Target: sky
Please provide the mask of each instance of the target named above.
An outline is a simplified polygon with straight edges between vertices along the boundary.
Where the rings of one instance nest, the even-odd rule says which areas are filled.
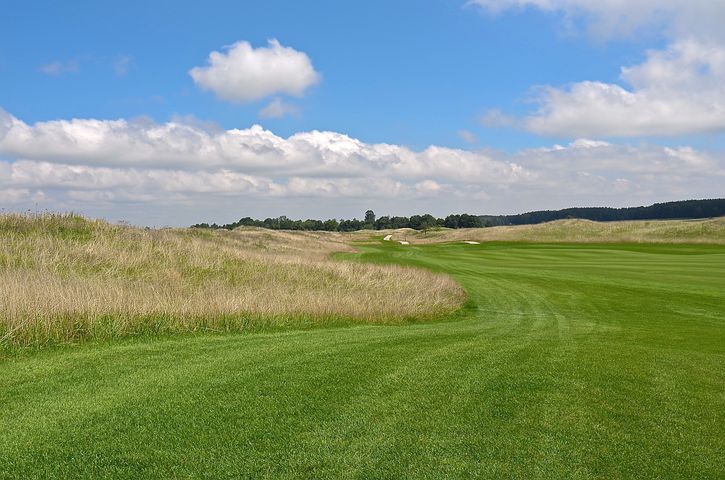
[[[725,2],[708,0],[442,0],[266,2],[213,1],[40,2],[4,1],[0,35],[0,211],[72,211],[94,217],[154,226],[233,221],[243,217],[360,218],[368,208],[380,215],[506,214],[579,206],[635,206],[664,201],[725,196],[725,28]]]

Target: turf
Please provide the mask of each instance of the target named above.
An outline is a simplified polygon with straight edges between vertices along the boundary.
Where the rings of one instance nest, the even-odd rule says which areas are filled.
[[[394,326],[367,326],[239,335],[209,335],[102,342],[30,353],[0,362],[0,478],[614,478],[725,478],[725,248],[721,246],[458,244],[407,247],[382,243],[365,247],[360,260],[415,265],[449,273],[464,285],[471,298],[467,309],[456,317],[435,323]]]

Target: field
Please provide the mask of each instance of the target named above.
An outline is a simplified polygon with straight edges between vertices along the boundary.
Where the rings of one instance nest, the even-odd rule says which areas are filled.
[[[0,478],[665,478],[725,478],[725,246],[698,244],[511,243],[403,245],[379,240],[359,244],[360,254],[340,248],[337,258],[369,268],[424,268],[449,275],[465,288],[469,296],[465,308],[428,323],[350,324],[326,328],[274,330],[249,334],[208,332],[102,339],[75,346],[60,346],[15,354],[0,362]]]
[[[401,229],[393,232],[392,240],[405,240],[414,243],[434,243],[460,241],[473,241],[486,242],[497,241],[541,243],[659,243],[678,244],[682,243],[693,244],[725,244],[725,216],[720,218],[697,220],[667,220],[600,222],[577,219],[559,220],[535,225],[501,226],[490,228],[460,229],[456,230],[440,229],[425,231],[417,231],[410,229]]]
[[[353,250],[346,242],[356,235],[272,232],[259,229],[239,230],[232,232],[183,229],[148,230],[115,225],[71,215],[0,215],[0,355],[12,349],[129,336],[204,331],[241,331],[356,323],[397,323],[422,320],[456,310],[466,298],[461,288],[447,277],[405,267],[370,265],[329,260],[331,254]]]

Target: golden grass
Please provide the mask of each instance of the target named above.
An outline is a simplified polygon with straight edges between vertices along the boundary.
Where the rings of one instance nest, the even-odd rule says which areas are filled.
[[[480,242],[501,241],[535,242],[540,243],[675,243],[725,244],[725,216],[716,219],[600,222],[576,219],[560,220],[534,225],[508,226],[454,230],[444,229],[426,232],[422,232],[409,229],[402,229],[391,232],[393,241],[405,240],[413,244],[464,241],[476,241]]]
[[[336,322],[361,322],[382,323],[429,317],[456,310],[464,300],[464,291],[448,277],[416,269],[336,261],[329,258],[334,252],[353,251],[346,242],[366,234],[274,232],[258,229],[242,229],[231,232],[182,229],[143,229],[114,225],[73,215],[0,215],[0,347],[35,346],[93,338],[110,338],[143,333],[167,333],[204,330],[232,331],[282,326],[303,326]]]

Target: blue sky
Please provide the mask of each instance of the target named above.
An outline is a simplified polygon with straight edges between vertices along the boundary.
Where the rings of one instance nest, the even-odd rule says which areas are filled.
[[[71,209],[92,215],[152,224],[286,214],[300,217],[353,216],[371,205],[382,213],[502,213],[585,204],[622,205],[691,197],[722,196],[725,115],[721,55],[725,44],[711,21],[724,11],[710,2],[650,1],[626,11],[614,0],[592,7],[582,0],[481,0],[477,2],[432,0],[428,1],[306,2],[273,1],[261,2],[10,2],[0,34],[0,104],[11,127],[0,131],[0,206],[12,210],[31,208]],[[95,122],[68,131],[72,119],[97,122],[123,119],[148,143],[152,130],[178,123],[219,140],[219,133],[261,125],[269,133],[263,141],[280,146],[283,158],[270,169],[264,155],[236,162],[243,152],[226,152],[223,162],[196,144],[181,152],[176,137],[166,139],[173,151],[139,153],[124,160],[114,149],[92,143],[93,134],[79,128],[99,128]],[[268,47],[272,38],[317,79],[274,90],[278,78],[261,77],[270,93],[230,100],[192,77],[189,70],[209,68],[209,53],[229,54],[229,46],[248,41],[253,55]],[[284,146],[276,140],[317,131],[344,135],[344,139],[302,137],[303,145]],[[112,130],[103,142],[129,141],[129,152],[139,143],[127,130]],[[248,79],[214,77],[215,86],[229,81],[229,88],[252,88]],[[65,131],[63,138],[83,151],[47,139],[49,128]],[[284,107],[278,119],[259,113],[274,100]],[[218,190],[215,186],[245,180],[255,188]],[[669,70],[693,72],[687,78],[655,77]],[[127,176],[147,179],[149,192],[133,186]],[[400,149],[390,156],[373,146],[385,143]],[[49,172],[47,182],[26,180],[35,172]],[[190,188],[188,179],[206,176],[213,179]],[[236,76],[255,74],[239,64]],[[622,75],[622,67],[634,67],[633,74]],[[360,142],[353,151],[345,144],[351,140]],[[161,156],[171,157],[162,164],[153,160]],[[99,147],[87,152],[84,142]]]
[[[464,145],[455,133],[462,128],[475,129],[490,146],[509,149],[538,144],[541,140],[513,132],[487,132],[478,125],[478,117],[488,108],[502,108],[514,112],[523,112],[528,89],[533,85],[558,84],[591,78],[615,81],[620,65],[639,60],[643,52],[634,45],[572,41],[548,17],[535,11],[489,18],[462,4],[449,1],[313,2],[314,9],[305,2],[227,2],[204,3],[192,2],[69,2],[70,7],[53,1],[40,7],[32,2],[15,2],[10,24],[1,33],[3,44],[21,47],[2,51],[3,77],[2,106],[27,121],[74,117],[114,118],[147,115],[161,122],[176,114],[192,114],[230,128],[257,123],[258,102],[247,105],[229,105],[196,88],[186,71],[204,62],[209,52],[243,39],[259,47],[272,37],[309,55],[324,81],[301,102],[305,115],[262,123],[282,135],[310,129],[342,131],[369,142],[400,143],[422,148],[430,144]],[[39,72],[39,65],[59,61],[77,61],[79,70],[54,77]],[[112,64],[124,56],[134,57],[127,76],[117,76]]]

